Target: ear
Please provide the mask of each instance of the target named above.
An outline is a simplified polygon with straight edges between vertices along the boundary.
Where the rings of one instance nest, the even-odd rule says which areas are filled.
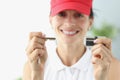
[[[94,18],[90,18],[89,21],[90,19],[89,24],[88,30],[90,30],[93,24],[94,20]]]

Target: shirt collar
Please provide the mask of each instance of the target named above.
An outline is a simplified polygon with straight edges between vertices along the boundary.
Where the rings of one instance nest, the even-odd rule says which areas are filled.
[[[91,59],[91,53],[90,49],[86,48],[86,52],[84,54],[78,61],[78,62],[71,66],[69,67],[74,68],[80,70],[87,70],[89,66]],[[58,56],[56,52],[56,48],[50,57],[50,63],[52,68],[56,68],[54,69],[56,70],[59,71],[57,70],[62,70],[66,68],[67,66],[64,65]]]

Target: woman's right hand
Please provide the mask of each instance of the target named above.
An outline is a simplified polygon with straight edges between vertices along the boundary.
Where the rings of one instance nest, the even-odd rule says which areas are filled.
[[[39,32],[31,32],[29,35],[29,40],[28,45],[26,49],[26,51],[28,59],[30,66],[32,72],[37,73],[42,73],[40,72],[44,71],[44,65],[47,58],[47,51],[45,45],[45,40],[46,42],[45,37],[45,35],[43,33]]]

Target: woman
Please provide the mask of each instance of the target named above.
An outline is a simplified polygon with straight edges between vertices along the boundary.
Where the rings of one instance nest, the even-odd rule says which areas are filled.
[[[27,54],[28,58],[28,62],[25,65],[24,71],[23,80],[120,80],[120,79],[111,77],[111,75],[116,76],[116,74],[111,74],[114,73],[118,73],[120,72],[116,72],[115,68],[118,68],[115,66],[119,66],[120,64],[112,55],[111,46],[111,40],[107,38],[101,38],[94,40],[95,45],[94,45],[90,51],[84,44],[84,39],[87,32],[91,26],[93,22],[94,16],[93,18],[92,5],[92,0],[51,0],[51,8],[50,19],[50,23],[52,27],[55,32],[56,36],[57,45],[55,49],[53,49],[53,53],[52,51],[50,54],[45,45],[46,38],[44,34],[40,32],[31,32],[29,38],[29,43],[27,48],[26,49]]]

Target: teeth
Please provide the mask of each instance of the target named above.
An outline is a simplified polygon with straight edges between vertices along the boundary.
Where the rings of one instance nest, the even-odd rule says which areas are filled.
[[[64,31],[62,32],[68,35],[72,35],[76,33],[76,31]]]

